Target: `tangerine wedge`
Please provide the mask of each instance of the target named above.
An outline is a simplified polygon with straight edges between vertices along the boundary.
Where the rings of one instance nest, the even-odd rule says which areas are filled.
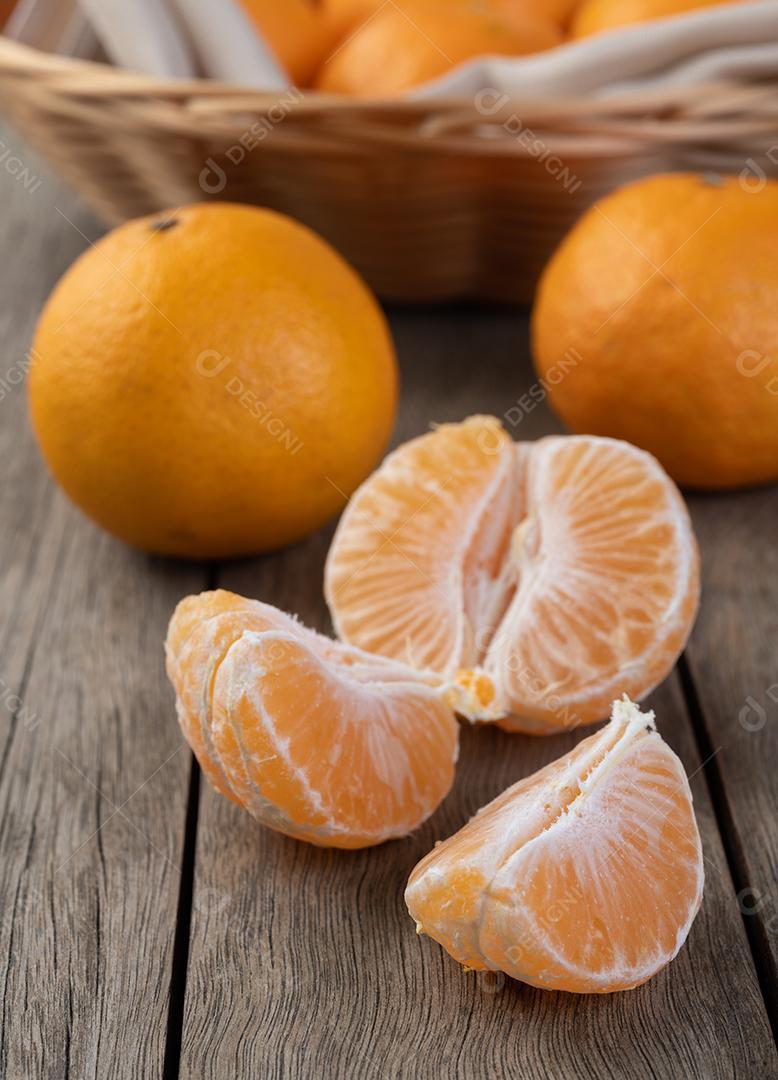
[[[644,714],[626,698],[614,704],[611,722],[565,757],[513,786],[482,810],[459,832],[438,846],[413,870],[404,896],[418,931],[428,934],[468,968],[498,970],[537,987],[581,993],[604,993],[638,987],[671,961],[683,945],[701,902],[704,878],[701,846],[688,782],[681,762],[655,730],[653,713]]]
[[[312,631],[278,609],[222,590],[183,599],[171,619],[166,645],[168,673],[176,691],[178,715],[183,732],[207,778],[216,789],[270,828],[323,847],[360,848],[407,835],[434,811],[451,788],[458,751],[458,726],[435,677],[332,641]]]
[[[497,719],[504,728],[542,734],[605,719],[612,699],[624,692],[639,700],[667,676],[689,636],[699,601],[699,556],[688,513],[676,487],[653,457],[625,442],[590,436],[548,437],[534,443],[513,443],[496,418],[477,416],[458,424],[447,424],[398,448],[355,494],[341,520],[326,563],[325,591],[338,637],[352,645],[458,681],[463,691],[456,708],[471,719]]]

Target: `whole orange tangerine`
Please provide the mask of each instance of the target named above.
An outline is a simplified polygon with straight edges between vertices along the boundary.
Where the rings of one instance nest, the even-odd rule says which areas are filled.
[[[482,14],[491,11],[496,11],[505,16],[523,19],[528,13],[564,28],[579,0],[450,0],[450,2]],[[383,7],[387,6],[387,0],[323,0],[322,6],[325,18],[336,36],[342,36],[357,29]],[[393,0],[394,6],[402,9],[409,0]],[[441,0],[425,0],[430,4]],[[410,0],[411,5],[419,0]]]
[[[533,346],[537,370],[551,406],[574,431],[625,439],[653,453],[677,482],[689,487],[724,488],[778,480],[778,254],[774,229],[778,216],[778,185],[758,175],[737,177],[686,174],[658,176],[636,182],[607,197],[585,214],[555,253],[540,282],[533,317]]]
[[[576,13],[570,28],[571,36],[578,38],[621,27],[687,13],[694,10],[728,3],[733,0],[585,0]]]
[[[518,56],[551,48],[561,40],[560,30],[552,22],[518,6],[509,8],[503,0],[452,0],[451,4],[437,0],[403,0],[399,3],[386,4],[355,29],[323,66],[316,81],[317,88],[329,92],[375,98],[392,97],[420,84],[446,74],[462,62],[483,55]]]
[[[283,4],[275,0],[240,0],[246,12],[259,29],[280,63],[297,86],[308,86],[329,48],[331,38],[325,31],[318,9],[310,0],[283,0]]]
[[[29,382],[32,423],[44,457],[62,488],[85,513],[115,536],[154,553],[199,558],[233,556],[276,548],[302,537],[330,518],[377,462],[390,435],[396,409],[397,373],[392,343],[382,312],[365,284],[334,250],[310,230],[277,213],[244,206],[209,203],[136,220],[114,230],[79,258],[51,295],[38,325]]]
[[[387,0],[323,0],[322,9],[325,19],[336,39],[340,38],[356,29],[360,24],[365,22],[385,4]]]
[[[510,4],[516,8],[525,9],[544,18],[551,20],[563,29],[568,25],[572,16],[580,4],[580,0],[504,0],[504,4]]]

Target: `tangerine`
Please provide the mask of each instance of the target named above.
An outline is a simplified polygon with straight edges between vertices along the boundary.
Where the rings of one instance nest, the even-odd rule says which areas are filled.
[[[338,510],[382,454],[395,418],[398,369],[383,312],[361,279],[330,246],[308,229],[279,214],[247,206],[211,203],[155,215],[122,225],[85,252],[63,277],[48,301],[38,325],[29,380],[32,422],[45,460],[68,496],[98,524],[127,542],[156,553],[197,558],[226,557],[278,548],[314,531]]]
[[[676,173],[651,177],[617,190],[588,211],[563,241],[542,275],[533,312],[533,348],[536,367],[552,408],[573,430],[627,440],[653,453],[678,483],[689,487],[714,489],[758,484],[778,480],[778,314],[774,300],[778,282],[778,251],[774,239],[778,208],[778,183],[757,175],[742,178]],[[563,370],[570,355],[580,360]]]
[[[379,98],[390,97],[449,72],[456,65],[480,55],[517,56],[551,48],[562,40],[559,29],[550,21],[519,7],[509,9],[497,0],[476,5],[466,2],[444,3],[440,0],[402,0],[401,4],[385,4],[357,28],[331,56],[320,71],[316,84],[319,89],[329,92]]]
[[[182,600],[171,620],[166,645],[168,674],[176,690],[178,721],[210,784],[269,828],[322,847],[360,848],[407,835],[435,810],[451,788],[458,751],[458,726],[434,675],[420,674],[394,662],[360,652],[316,634],[274,607],[218,590]]]
[[[516,784],[483,809],[459,832],[433,849],[413,870],[404,896],[418,929],[440,943],[452,957],[469,968],[500,971],[536,987],[579,993],[606,993],[633,988],[648,980],[673,959],[685,941],[701,903],[704,879],[702,850],[689,785],[681,762],[655,729],[653,713],[643,714],[628,698],[614,703],[610,724],[578,745],[572,753]]]
[[[337,634],[350,644],[457,681],[463,696],[452,702],[462,714],[475,719],[496,719],[507,729],[543,734],[604,719],[617,692],[644,697],[672,668],[690,633],[699,600],[699,557],[687,510],[676,488],[653,457],[624,442],[594,437],[549,437],[534,443],[514,443],[494,417],[473,417],[460,424],[448,424],[397,449],[354,495],[340,522],[325,567],[325,591]]]

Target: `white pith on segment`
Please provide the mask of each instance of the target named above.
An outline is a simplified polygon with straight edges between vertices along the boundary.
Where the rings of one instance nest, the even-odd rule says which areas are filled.
[[[550,437],[534,443],[512,443],[495,418],[474,417],[458,425],[447,425],[398,449],[355,495],[336,532],[325,570],[325,590],[338,636],[362,648],[439,671],[449,680],[474,669],[485,673],[494,690],[494,703],[484,712],[476,700],[462,706],[464,714],[474,719],[504,718],[504,727],[543,732],[604,719],[612,698],[623,691],[640,700],[666,676],[686,642],[699,599],[699,558],[689,516],[680,494],[652,456],[621,441],[589,436]],[[653,559],[654,573],[638,564]]]
[[[328,846],[361,847],[408,834],[434,811],[451,786],[458,749],[458,727],[439,690],[440,678],[326,639],[271,606],[222,593],[186,599],[173,617],[167,643],[168,671],[177,693],[178,714],[186,737],[212,785],[267,825],[287,834]],[[327,762],[335,768],[315,789],[309,782],[311,730],[324,735],[315,745],[327,747]],[[217,595],[227,600],[219,612],[180,628],[188,609]],[[273,711],[280,685],[288,693],[291,678],[300,711]],[[354,758],[347,771],[336,767],[342,753]],[[450,768],[441,774],[440,762],[449,758]]]
[[[453,675],[463,658],[473,659],[474,626],[466,621],[464,567],[471,543],[497,493],[511,491],[514,466],[511,442],[496,421],[482,426],[473,424],[461,434],[457,425],[443,425],[432,434],[410,442],[389,455],[376,474],[357,491],[341,518],[325,569],[325,590],[338,637],[370,652],[387,655],[408,664]],[[347,613],[339,607],[337,594],[347,591],[351,602]],[[395,496],[413,492],[413,510],[409,513],[406,500]],[[430,542],[436,545],[436,560],[427,567]],[[441,509],[448,527],[440,529]]]
[[[423,932],[440,942],[454,958],[470,967],[504,971],[510,976],[543,988],[599,993],[632,988],[647,980],[673,959],[686,939],[701,902],[704,879],[702,852],[688,782],[680,761],[653,728],[653,714],[642,714],[631,701],[616,702],[610,724],[578,746],[572,754],[504,792],[452,838],[435,848],[413,871],[405,894],[408,910]],[[472,904],[461,904],[462,883],[475,890]]]

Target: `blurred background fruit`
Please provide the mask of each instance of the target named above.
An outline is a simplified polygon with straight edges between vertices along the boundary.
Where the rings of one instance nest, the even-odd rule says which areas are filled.
[[[367,97],[390,97],[449,72],[459,63],[480,55],[517,56],[549,49],[561,41],[560,30],[550,20],[532,13],[518,5],[509,5],[503,0],[484,0],[476,5],[469,0],[402,0],[402,5],[386,4],[349,36],[323,66],[316,82],[317,88],[330,92]]]
[[[522,18],[529,14],[546,22],[550,21],[562,28],[566,25],[575,9],[579,6],[580,0],[450,0],[449,6],[456,4],[469,9],[476,14],[489,14],[496,10],[507,17]],[[325,16],[335,34],[343,35],[356,29],[382,8],[392,6],[402,9],[414,4],[417,0],[394,0],[390,6],[386,0],[323,0],[322,5]]]
[[[325,30],[320,13],[309,0],[283,0],[283,4],[275,0],[239,0],[246,12],[259,28],[266,41],[294,83],[300,86],[308,86],[328,52],[331,40]]]
[[[0,0],[0,29],[4,26],[16,5],[16,0]]]
[[[733,0],[584,0],[573,19],[571,27],[571,36],[578,38],[620,27],[686,13],[694,10],[733,2]]]
[[[651,450],[680,484],[702,488],[751,485],[778,479],[778,246],[775,241],[778,218],[778,183],[709,175],[680,174],[653,177],[625,187],[593,207],[572,230],[546,268],[539,287],[533,318],[533,347],[537,370],[552,407],[574,431],[614,436]]]
[[[38,325],[29,384],[32,420],[41,450],[56,479],[81,509],[114,535],[152,552],[197,558],[231,556],[277,548],[310,533],[334,514],[380,458],[393,426],[396,404],[396,364],[390,336],[380,308],[358,275],[317,235],[277,213],[236,205],[210,203],[134,221],[110,233],[73,265],[51,295]]]
[[[499,17],[515,23],[520,29],[525,26],[528,18],[551,24],[562,29],[579,0],[458,0],[460,6],[481,17]]]
[[[504,0],[505,4],[520,10],[525,10],[555,22],[562,30],[567,26],[575,10],[580,6],[581,0]]]
[[[324,17],[330,28],[335,38],[340,38],[351,32],[370,18],[373,14],[386,5],[386,0],[322,0],[322,9]]]

